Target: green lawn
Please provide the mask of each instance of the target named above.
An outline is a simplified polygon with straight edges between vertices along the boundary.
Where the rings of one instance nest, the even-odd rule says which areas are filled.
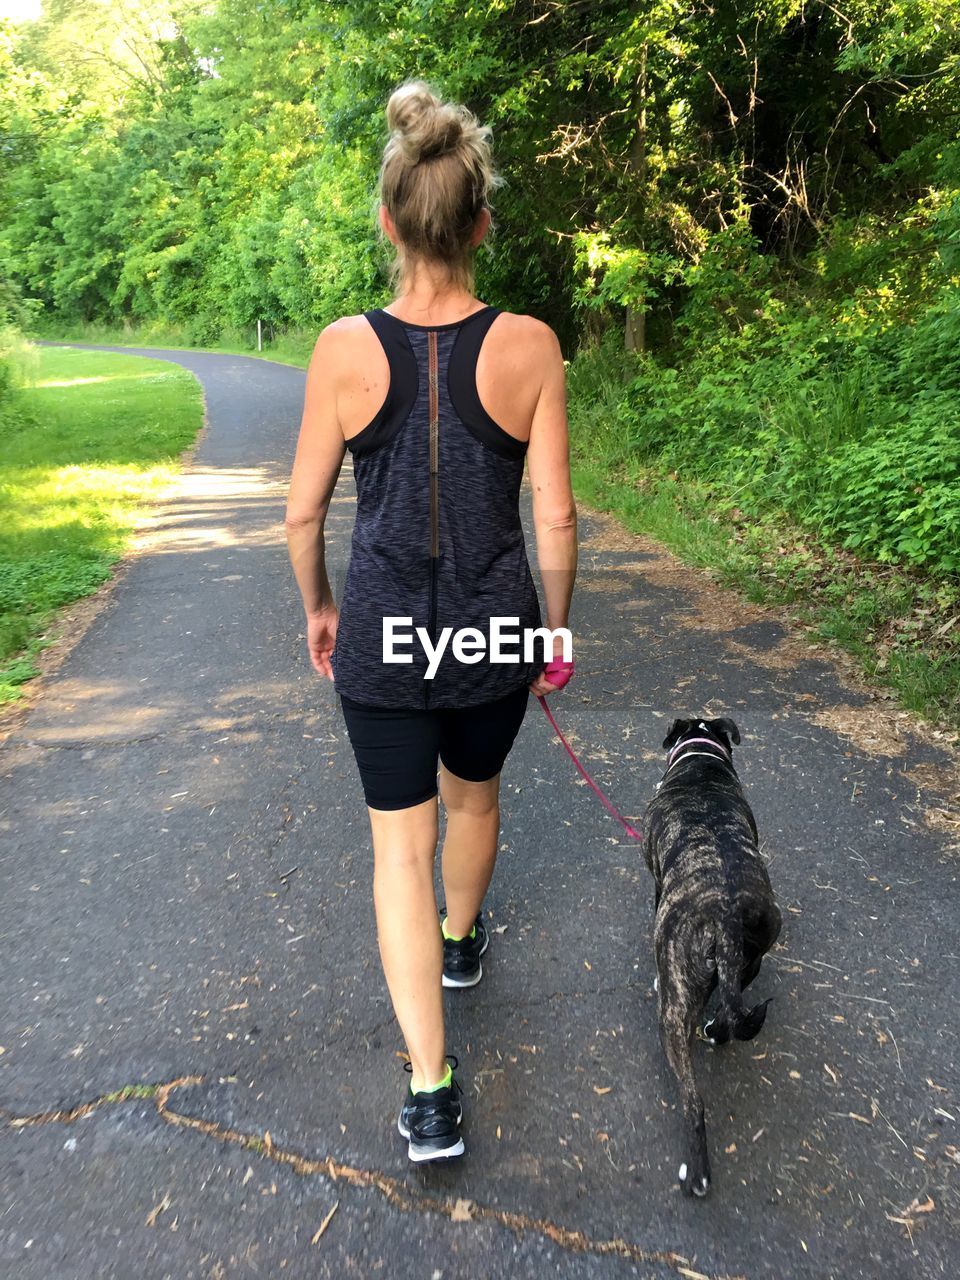
[[[90,350],[39,347],[32,383],[22,394],[19,419],[0,423],[0,703],[20,697],[22,683],[37,673],[34,655],[56,637],[48,632],[58,608],[93,591],[105,578],[128,544],[139,511],[179,470],[178,455],[194,441],[203,419],[202,390],[193,376],[179,367],[145,358]]]

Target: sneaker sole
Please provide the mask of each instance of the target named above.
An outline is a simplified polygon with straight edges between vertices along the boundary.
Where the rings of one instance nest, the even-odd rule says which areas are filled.
[[[468,988],[478,984],[482,978],[483,974],[482,964],[478,962],[478,970],[477,975],[464,980],[448,977],[445,971],[442,975],[442,986],[448,988]],[[487,936],[479,953],[480,957],[484,954],[489,945],[489,936]]]
[[[445,972],[442,976],[442,986],[446,988],[468,988],[478,984],[481,980],[483,975],[482,965],[478,965],[478,970],[476,975],[472,977],[464,979],[456,979],[450,978]]]
[[[408,1147],[408,1156],[411,1161],[418,1163],[440,1160],[454,1159],[463,1155],[465,1151],[464,1143],[462,1138],[458,1138],[456,1142],[450,1147],[442,1150],[430,1149],[417,1151],[411,1142]]]

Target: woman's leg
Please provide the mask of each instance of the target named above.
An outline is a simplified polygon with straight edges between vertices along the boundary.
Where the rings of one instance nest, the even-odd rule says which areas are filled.
[[[436,774],[439,748],[438,718],[430,713],[366,706],[341,696],[341,706],[367,801],[374,851],[374,899],[380,955],[391,1000],[410,1055],[414,1090],[441,1082],[445,1074],[442,992],[442,940],[433,883],[438,833]]]
[[[406,1043],[413,1070],[411,1085],[414,1091],[441,1082],[446,1071],[441,977],[443,956],[439,918],[437,914],[433,875],[438,835],[437,796],[418,804],[399,810],[369,809],[374,851],[374,896],[380,955],[392,1003]]]
[[[447,827],[441,859],[447,916],[447,932],[455,938],[469,935],[491,880],[498,850],[500,773],[518,733],[530,699],[525,686],[493,702],[441,713],[440,736],[440,793],[447,811]]]
[[[440,791],[447,813],[447,825],[442,852],[442,870],[447,918],[447,932],[454,937],[465,937],[471,930],[492,878],[498,849],[500,815],[499,810],[500,773],[484,782],[465,781],[440,764]]]

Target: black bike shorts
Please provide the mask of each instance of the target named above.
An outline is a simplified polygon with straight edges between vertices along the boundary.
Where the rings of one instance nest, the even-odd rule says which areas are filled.
[[[438,759],[455,776],[467,781],[484,782],[496,776],[501,770],[523,721],[530,696],[526,685],[497,700],[464,708],[446,708],[419,710],[388,708],[366,705],[339,695],[347,730],[356,759],[367,806],[380,810],[394,810],[414,806],[437,795]]]

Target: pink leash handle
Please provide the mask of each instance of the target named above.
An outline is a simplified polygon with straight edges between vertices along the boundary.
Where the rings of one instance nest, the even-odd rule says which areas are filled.
[[[643,834],[628,822],[608,798],[586,770],[564,736],[547,704],[545,696],[537,695],[543,709],[550,723],[577,769],[597,797],[614,818],[620,823],[629,838],[639,841],[643,841]]]
[[[575,664],[572,658],[569,662],[562,659],[553,658],[546,666],[543,673],[546,680],[558,690],[563,688],[568,683],[575,673]]]

